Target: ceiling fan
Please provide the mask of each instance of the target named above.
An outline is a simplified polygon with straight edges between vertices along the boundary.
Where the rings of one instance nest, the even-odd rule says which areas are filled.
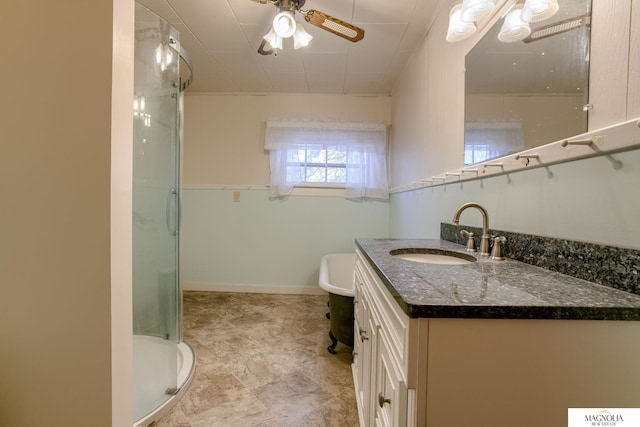
[[[304,17],[305,21],[320,28],[352,42],[356,42],[364,38],[364,30],[358,27],[314,9],[306,10],[301,9],[307,0],[251,0],[255,2],[263,4],[270,3],[277,7],[280,11],[274,19],[274,25],[272,31],[276,30],[279,22],[287,29],[286,37],[293,35],[296,30],[296,24],[294,18],[296,12],[300,13]],[[257,52],[263,55],[268,55],[274,53],[274,43],[268,43],[265,37]]]

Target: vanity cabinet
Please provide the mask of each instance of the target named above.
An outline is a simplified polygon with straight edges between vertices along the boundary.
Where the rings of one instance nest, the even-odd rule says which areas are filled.
[[[367,253],[357,247],[355,272],[354,355],[352,368],[361,427],[458,427],[462,426],[535,427],[542,425],[566,425],[568,408],[636,408],[640,399],[640,368],[636,360],[640,351],[640,323],[631,311],[626,311],[635,320],[600,320],[601,312],[585,308],[585,319],[532,318],[522,314],[521,306],[512,301],[514,318],[471,318],[464,310],[469,308],[494,313],[500,308],[500,302],[468,303],[443,300],[447,287],[439,287],[435,280],[421,283],[410,272],[378,258],[375,264],[369,262]],[[430,286],[433,299],[441,298],[430,317],[412,316],[422,308],[408,301],[405,285],[426,293]],[[488,280],[487,300],[496,297],[493,293],[507,286],[492,275]],[[620,296],[632,310],[640,310],[636,296]],[[584,288],[570,288],[571,279],[564,279],[574,298],[586,293],[587,281]],[[532,303],[522,295],[522,300],[531,304],[549,303],[539,299]],[[459,299],[470,298],[459,286]],[[420,278],[431,277],[415,266]],[[412,277],[409,286],[402,282]],[[453,279],[447,273],[447,283]],[[513,296],[514,288],[507,293]]]
[[[389,292],[379,280],[361,254],[357,255],[355,275],[354,350],[353,373],[361,426],[407,426],[407,399],[408,353],[407,349],[409,325],[409,317],[401,311]]]

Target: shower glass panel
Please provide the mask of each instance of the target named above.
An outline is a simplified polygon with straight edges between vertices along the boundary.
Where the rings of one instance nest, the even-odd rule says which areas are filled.
[[[169,24],[143,7],[136,5],[134,103],[133,181],[133,315],[134,353],[134,421],[142,418],[170,399],[177,387],[177,365],[179,334],[178,238],[179,218],[179,133],[178,129],[179,73],[178,34]]]

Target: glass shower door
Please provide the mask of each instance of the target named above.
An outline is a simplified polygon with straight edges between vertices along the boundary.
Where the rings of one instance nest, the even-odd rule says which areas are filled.
[[[133,296],[134,368],[134,422],[152,412],[170,398],[177,388],[177,345],[179,341],[178,231],[179,223],[179,157],[178,111],[179,91],[178,55],[174,48],[177,38],[175,31],[161,19],[144,8],[136,5],[136,21],[133,167]]]

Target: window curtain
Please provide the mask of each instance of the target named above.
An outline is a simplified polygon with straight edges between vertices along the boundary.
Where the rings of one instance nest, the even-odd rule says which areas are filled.
[[[524,150],[524,137],[523,124],[522,120],[516,119],[510,120],[492,120],[468,122],[465,123],[465,166]]]
[[[387,125],[382,122],[354,122],[303,120],[271,119],[267,121],[265,137],[265,149],[269,151],[271,173],[270,186],[270,197],[281,197],[290,195],[295,185],[305,183],[301,168],[291,167],[292,164],[304,162],[304,159],[298,158],[299,153],[312,146],[320,146],[326,149],[336,147],[346,151],[346,173],[345,194],[346,198],[363,198],[388,199],[387,162],[386,157],[387,135]]]

